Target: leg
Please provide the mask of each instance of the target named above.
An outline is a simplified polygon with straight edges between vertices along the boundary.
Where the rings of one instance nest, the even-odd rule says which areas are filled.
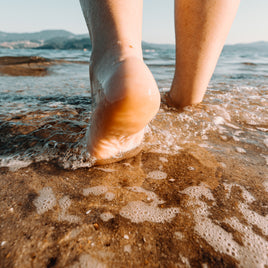
[[[82,8],[88,27],[92,43],[92,53],[90,63],[90,75],[92,95],[96,97],[97,102],[95,110],[92,117],[87,143],[89,152],[96,158],[99,164],[118,160],[118,158],[110,159],[135,149],[142,141],[144,128],[158,111],[160,103],[160,97],[158,89],[152,74],[144,63],[142,57],[141,41],[142,23],[142,0],[80,0]]]
[[[187,105],[196,104],[202,101],[204,95],[210,79],[212,75],[232,23],[239,5],[240,0],[175,0],[175,20],[176,42],[176,68],[173,83],[168,97],[170,104],[176,107],[181,108]]]

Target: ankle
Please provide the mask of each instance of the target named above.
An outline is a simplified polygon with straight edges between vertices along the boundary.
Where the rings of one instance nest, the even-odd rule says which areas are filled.
[[[178,109],[182,109],[187,106],[194,105],[198,104],[198,103],[202,102],[202,98],[199,96],[188,95],[184,96],[183,94],[178,91],[175,93],[172,91],[170,91],[167,95],[167,104],[174,107]]]
[[[91,55],[90,62],[92,67],[99,66],[97,65],[102,65],[102,63],[109,64],[111,64],[122,61],[125,58],[130,57],[134,57],[138,58],[142,60],[143,58],[141,44],[140,42],[134,42],[123,40],[122,41],[118,40],[120,41],[115,41],[110,43],[109,46],[105,45],[93,45],[92,53]]]

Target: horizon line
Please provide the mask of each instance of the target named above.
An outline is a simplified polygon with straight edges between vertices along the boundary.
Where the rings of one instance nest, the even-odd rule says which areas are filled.
[[[0,32],[10,34],[29,34],[36,33],[44,31],[65,31],[75,35],[89,35],[89,33],[75,33],[69,30],[61,29],[43,29],[43,30],[28,32],[13,32],[1,31],[0,29]],[[223,44],[225,45],[230,45],[247,44],[263,42],[268,42],[268,40],[257,40],[255,41],[244,42],[230,43],[231,42]],[[164,43],[154,42],[143,40],[141,41],[143,42],[160,45],[177,45],[174,43]]]

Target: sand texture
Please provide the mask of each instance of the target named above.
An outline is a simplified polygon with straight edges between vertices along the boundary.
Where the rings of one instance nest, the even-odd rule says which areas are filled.
[[[12,172],[5,168],[0,169],[0,220],[1,224],[0,235],[0,267],[267,267],[268,230],[267,217],[267,183],[264,179],[264,174],[259,170],[249,168],[241,162],[229,161],[222,162],[205,149],[193,144],[189,144],[175,155],[152,152],[143,152],[133,158],[109,165],[75,170],[64,170],[51,163],[44,162],[32,164],[28,167]]]

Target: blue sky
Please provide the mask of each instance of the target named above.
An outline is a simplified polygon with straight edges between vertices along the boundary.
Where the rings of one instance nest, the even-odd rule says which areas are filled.
[[[13,32],[33,32],[48,29],[63,29],[68,30],[74,33],[86,33],[87,29],[83,17],[78,0],[6,0],[1,2],[0,31]],[[268,41],[268,21],[267,17],[268,7],[268,0],[241,0],[240,7],[232,28],[226,42],[227,44],[240,43],[244,43],[263,40]],[[144,0],[143,41],[158,43],[174,43],[174,31],[173,18],[174,7],[173,0]]]

